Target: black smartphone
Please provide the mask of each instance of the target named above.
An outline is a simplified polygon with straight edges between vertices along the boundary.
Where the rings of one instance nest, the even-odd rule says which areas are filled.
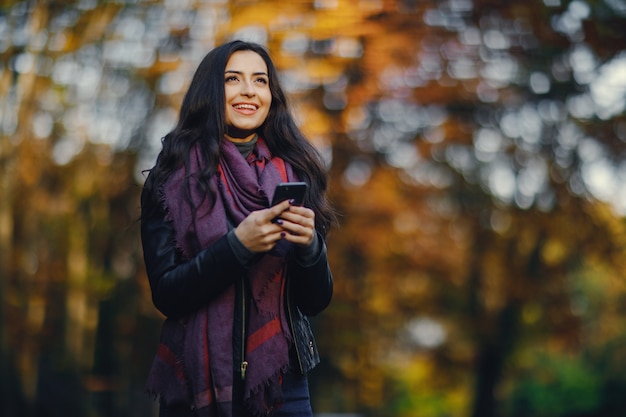
[[[271,205],[273,206],[285,200],[294,200],[294,205],[303,205],[304,201],[305,194],[307,189],[307,183],[303,182],[287,182],[285,183],[281,183],[276,186],[274,194]]]

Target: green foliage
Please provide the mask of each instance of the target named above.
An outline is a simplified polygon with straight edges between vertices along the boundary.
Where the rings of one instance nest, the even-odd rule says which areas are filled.
[[[510,396],[505,402],[505,406],[510,407],[509,416],[524,416],[551,417],[585,415],[597,415],[602,405],[604,388],[602,373],[582,358],[563,355],[552,355],[544,354],[538,356],[533,366],[525,370],[523,375],[518,378]]]

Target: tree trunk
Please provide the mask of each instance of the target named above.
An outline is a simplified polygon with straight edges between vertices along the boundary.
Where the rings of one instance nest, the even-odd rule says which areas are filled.
[[[474,402],[472,413],[472,417],[496,417],[497,404],[495,393],[502,377],[503,367],[506,359],[514,343],[517,326],[518,309],[510,304],[499,313],[496,327],[491,335],[481,344],[477,355],[476,372],[476,382]]]

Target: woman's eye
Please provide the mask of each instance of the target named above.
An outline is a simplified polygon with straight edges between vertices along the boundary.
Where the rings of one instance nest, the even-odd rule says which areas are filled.
[[[227,82],[236,81],[239,79],[235,76],[227,76],[225,80]]]
[[[260,78],[256,80],[259,83],[266,85],[268,84],[268,80],[264,78]]]

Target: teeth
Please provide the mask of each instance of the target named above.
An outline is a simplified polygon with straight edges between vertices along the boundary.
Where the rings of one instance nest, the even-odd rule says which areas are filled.
[[[256,110],[256,106],[247,104],[240,104],[233,106],[238,109],[245,109]]]

